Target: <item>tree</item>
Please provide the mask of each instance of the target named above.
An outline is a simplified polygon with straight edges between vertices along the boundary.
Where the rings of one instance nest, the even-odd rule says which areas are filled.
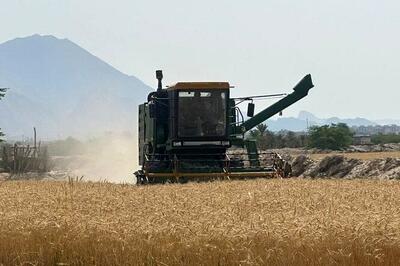
[[[309,131],[308,146],[311,148],[327,149],[334,150],[339,150],[347,148],[352,142],[353,138],[353,134],[350,129],[347,125],[343,123],[335,124],[320,126],[315,126],[311,127]]]
[[[264,124],[260,124],[256,126],[256,128],[250,131],[249,134],[251,138],[259,140],[260,137],[264,136],[267,131],[268,131],[267,127],[268,126]]]
[[[290,148],[293,148],[300,147],[300,135],[298,138],[295,133],[291,131],[288,131],[286,135],[286,146]]]
[[[400,143],[400,135],[396,134],[381,134],[383,133],[376,135],[372,136],[372,140],[371,138],[372,143],[377,144],[397,143]]]
[[[5,93],[7,89],[5,88],[0,88],[0,101],[5,95]],[[0,142],[4,141],[3,140],[2,138],[4,135],[5,134],[1,132],[1,127],[0,130]]]
[[[5,93],[7,89],[5,88],[0,88],[0,99],[5,96]]]
[[[264,124],[260,124],[256,126],[256,128],[260,133],[261,136],[265,135],[265,134],[268,130],[268,126]]]
[[[269,131],[267,125],[263,124],[259,124],[255,129],[250,131],[249,136],[252,139],[256,140],[258,148],[262,150],[274,148],[285,148],[283,147],[295,148],[304,147],[307,140],[306,139],[307,137],[303,134],[297,134],[291,131],[283,131],[276,133]]]
[[[255,129],[250,131],[250,136],[251,138],[256,140],[258,148],[263,149],[272,148],[274,143],[274,134],[268,130],[268,129],[267,125],[263,124],[258,124]]]

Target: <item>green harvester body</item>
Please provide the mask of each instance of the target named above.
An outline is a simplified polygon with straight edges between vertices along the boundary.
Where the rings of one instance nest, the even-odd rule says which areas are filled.
[[[290,166],[278,154],[270,152],[258,152],[256,142],[245,138],[247,132],[306,96],[313,86],[311,75],[307,75],[294,87],[294,91],[254,116],[254,105],[250,102],[248,113],[251,117],[246,120],[237,105],[237,101],[250,100],[252,98],[230,98],[230,86],[229,82],[180,82],[166,88],[162,88],[162,73],[159,69],[156,73],[158,81],[158,89],[149,94],[147,101],[139,106],[138,132],[139,136],[139,162],[141,169],[135,172],[138,184],[174,182],[186,182],[190,180],[224,179],[270,177],[288,177],[290,173]]]

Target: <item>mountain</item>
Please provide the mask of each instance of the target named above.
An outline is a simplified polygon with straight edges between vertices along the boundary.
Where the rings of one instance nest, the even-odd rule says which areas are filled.
[[[0,125],[8,136],[31,135],[32,127],[36,126],[44,138],[55,138],[69,135],[80,136],[87,136],[113,130],[131,131],[135,129],[137,106],[140,100],[144,99],[151,88],[135,77],[124,74],[76,44],[67,39],[59,39],[53,36],[34,35],[29,37],[19,38],[0,44],[0,87],[10,88],[0,105]]]
[[[350,118],[344,119],[336,117],[326,118],[319,118],[313,114],[309,112],[305,111],[300,111],[297,118],[291,117],[280,118],[268,120],[266,123],[271,131],[277,131],[283,130],[298,131],[306,131],[308,127],[315,125],[327,125],[331,124],[344,123],[351,127],[354,126],[372,126],[377,125],[377,123],[364,118]]]
[[[117,132],[127,131],[136,132],[136,116],[138,104],[145,99],[151,88],[134,76],[124,74],[68,39],[60,39],[53,36],[34,35],[23,38],[19,38],[0,44],[0,87],[10,88],[5,97],[0,103],[0,126],[9,138],[18,140],[32,135],[32,127],[36,127],[41,139],[63,138],[68,136],[83,137],[93,136],[112,131]],[[370,125],[380,124],[387,121],[378,121],[374,122],[361,118],[348,119],[332,118],[323,119],[303,110],[297,117],[280,118],[267,121],[270,130],[277,131],[281,130],[304,131],[309,126],[343,122],[351,126]]]
[[[323,123],[324,123],[323,119],[321,119],[317,117],[313,114],[309,112],[305,111],[300,111],[297,118],[298,120],[307,121],[312,121],[318,124]]]
[[[379,120],[374,120],[374,122],[380,125],[400,125],[400,120],[398,119],[381,119]]]

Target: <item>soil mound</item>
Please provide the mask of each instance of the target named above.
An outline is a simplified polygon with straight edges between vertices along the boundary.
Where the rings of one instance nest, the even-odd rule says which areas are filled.
[[[394,158],[378,159],[367,161],[356,159],[347,158],[341,155],[336,155],[328,156],[320,160],[313,160],[309,157],[305,155],[299,155],[292,160],[292,172],[293,176],[298,177],[325,178],[323,177],[352,178],[368,178],[391,179],[400,179],[400,159]]]

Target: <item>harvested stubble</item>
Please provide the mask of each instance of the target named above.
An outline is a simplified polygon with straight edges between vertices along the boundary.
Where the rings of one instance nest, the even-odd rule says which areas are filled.
[[[233,265],[237,264],[324,265],[334,264],[355,265],[398,264],[400,256],[400,182],[389,181],[334,180],[262,180],[137,187],[103,183],[63,182],[3,182],[0,186],[0,265],[86,265],[90,264],[103,265]]]

